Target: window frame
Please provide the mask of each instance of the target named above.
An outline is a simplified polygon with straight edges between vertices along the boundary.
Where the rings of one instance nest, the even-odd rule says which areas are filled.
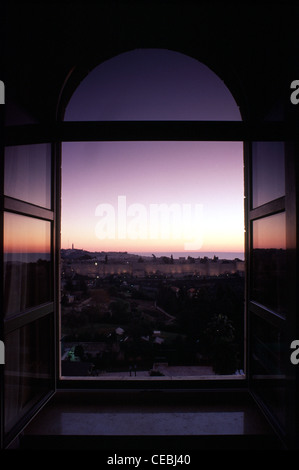
[[[243,142],[243,163],[244,161],[244,142],[241,137],[244,133],[244,127],[240,121],[144,121],[68,121],[59,124],[60,140],[59,148],[61,153],[63,142],[115,142],[132,141],[136,142],[163,141],[183,141],[187,142],[194,141],[205,141],[214,142],[218,141],[237,142]],[[198,389],[229,390],[233,389],[244,390],[248,388],[247,372],[242,376],[231,376],[227,378],[218,377],[211,379],[204,378],[178,379],[172,378],[160,380],[155,378],[132,380],[122,380],[118,378],[106,380],[99,377],[90,378],[84,377],[72,378],[57,376],[57,390],[88,389],[102,391],[109,389],[117,391],[124,390],[145,390],[155,389],[191,391]],[[58,321],[57,337],[61,339],[60,328],[61,308],[60,303],[57,307]],[[57,233],[60,234],[61,213],[61,205],[57,210]],[[61,371],[60,351],[57,353],[58,360],[57,371]],[[244,369],[246,369],[246,345],[244,336]],[[57,280],[60,284],[61,274],[57,272]],[[61,167],[62,154],[60,153],[59,167]],[[58,239],[55,243],[60,246],[60,235]],[[244,306],[244,328],[246,318]],[[244,226],[246,218],[244,205]],[[60,175],[60,188],[61,192],[61,173]]]
[[[245,152],[248,147],[247,142],[252,133],[251,128],[238,121],[234,122],[182,121],[140,121],[136,122],[126,121],[101,122],[97,121],[69,122],[60,123],[61,136],[60,142],[105,141],[182,141],[243,141],[243,159],[245,168]],[[160,381],[156,379],[132,381],[109,380],[78,378],[57,377],[57,389],[81,389],[85,388],[98,389],[151,389],[213,389],[217,390],[234,388],[241,389],[248,388],[247,357],[248,353],[246,340],[247,322],[247,303],[245,294],[244,311],[244,352],[245,362],[244,366],[245,374],[241,381],[238,377],[215,379],[197,379],[187,380],[181,379],[177,380],[173,379]],[[248,249],[246,253],[248,230],[245,229],[245,265],[247,267]],[[244,223],[247,228],[247,206],[244,204]],[[244,193],[245,200],[250,199],[246,192],[248,188],[244,183]],[[247,282],[247,268],[245,268],[245,293]],[[258,127],[255,137],[262,139]],[[277,136],[277,127],[275,132],[270,134]],[[60,317],[60,304],[58,308]],[[56,223],[61,223],[59,218]]]
[[[56,390],[56,373],[55,369],[56,357],[56,304],[55,271],[57,263],[57,253],[55,241],[56,219],[55,211],[56,201],[56,176],[57,172],[55,147],[50,137],[45,139],[39,133],[39,125],[33,125],[29,136],[25,137],[26,131],[26,126],[12,126],[4,128],[6,132],[3,141],[1,160],[2,177],[1,182],[2,189],[1,206],[2,211],[1,222],[2,233],[1,238],[2,243],[1,258],[1,273],[2,287],[4,284],[4,214],[9,213],[24,216],[38,220],[45,221],[50,223],[50,254],[51,268],[50,275],[51,279],[50,294],[50,300],[44,303],[30,307],[6,319],[2,314],[1,323],[1,334],[5,340],[6,335],[12,332],[41,319],[48,317],[50,321],[54,343],[51,347],[53,361],[50,366],[53,372],[49,380],[50,384],[48,390],[42,397],[37,399],[27,411],[16,422],[9,431],[5,432],[5,365],[1,367],[1,444],[2,448],[12,441],[27,423],[53,395]],[[4,170],[5,148],[12,146],[34,145],[41,143],[50,145],[51,150],[51,173],[50,177],[51,191],[51,209],[46,208],[8,196],[4,195]]]
[[[247,318],[247,360],[248,384],[251,395],[283,441],[294,444],[288,440],[295,438],[290,436],[298,435],[298,425],[294,416],[294,409],[298,415],[298,407],[296,401],[296,389],[298,395],[299,379],[298,372],[290,360],[291,351],[289,346],[293,340],[298,337],[299,322],[296,318],[297,296],[296,289],[298,258],[297,241],[298,207],[296,203],[298,188],[296,180],[298,173],[298,165],[296,157],[298,153],[298,132],[296,132],[296,122],[269,122],[269,132],[264,133],[264,138],[257,138],[253,132],[247,149],[245,162],[246,184],[248,197],[246,202],[247,210],[246,230],[248,231],[246,250],[248,254],[247,267],[246,300]],[[286,279],[286,291],[287,301],[285,314],[279,313],[251,298],[251,278],[252,274],[251,255],[253,236],[253,222],[277,214],[285,213],[286,247],[286,262],[287,266]],[[282,338],[281,342],[282,348],[281,355],[284,372],[284,377],[276,381],[282,386],[286,399],[285,409],[283,413],[285,420],[284,425],[279,419],[259,389],[259,379],[254,378],[254,368],[252,362],[253,357],[252,332],[252,323],[256,319],[261,319],[279,330]],[[285,190],[285,195],[253,208],[251,195],[252,187],[252,142],[284,142]],[[276,125],[280,127],[281,133],[275,134]],[[276,385],[273,380],[272,386]]]
[[[60,122],[57,129],[59,142],[104,141],[184,141],[243,141],[244,175],[244,213],[245,235],[245,280],[244,337],[245,377],[241,380],[233,378],[218,380],[212,379],[159,381],[154,379],[133,381],[108,380],[64,379],[57,377],[57,389],[94,389],[99,390],[112,389],[123,390],[150,389],[168,389],[193,390],[198,389],[229,390],[233,389],[242,390],[250,388],[250,345],[248,341],[249,316],[250,234],[250,223],[253,213],[251,209],[251,195],[250,154],[252,141],[280,141],[293,140],[296,135],[295,126],[287,125],[283,122],[265,122],[257,124],[241,121],[133,121],[93,121]],[[285,197],[274,203],[281,208],[284,203]],[[253,210],[255,215],[265,209],[257,208]],[[60,223],[60,215],[56,223]]]

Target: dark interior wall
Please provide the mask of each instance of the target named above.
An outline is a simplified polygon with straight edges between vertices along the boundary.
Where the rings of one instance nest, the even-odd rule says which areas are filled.
[[[68,82],[67,92],[63,96],[63,104],[86,73],[102,61],[122,52],[138,48],[166,48],[187,54],[206,64],[224,80],[240,107],[243,119],[262,119],[280,98],[288,105],[290,82],[299,77],[298,64],[299,51],[298,28],[299,7],[293,2],[270,3],[266,2],[248,4],[244,3],[177,1],[101,1],[20,2],[7,0],[3,13],[4,40],[2,76],[6,86],[7,100],[11,96],[29,110],[38,120],[45,122],[55,119],[58,103],[64,84]]]

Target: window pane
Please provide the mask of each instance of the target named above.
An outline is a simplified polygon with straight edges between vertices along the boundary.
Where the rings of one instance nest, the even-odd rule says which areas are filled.
[[[4,283],[5,303],[4,310],[6,317],[24,311],[24,309],[38,305],[51,300],[51,235],[51,224],[50,222],[10,213],[4,213]]]
[[[279,313],[285,313],[285,308],[286,300],[285,296],[286,280],[286,238],[285,213],[280,213],[265,218],[253,221],[253,239],[252,262],[252,299]]]
[[[5,150],[5,176],[4,191],[5,195],[18,199],[43,207],[51,209],[51,144],[37,144],[35,145],[28,145],[7,147]]]
[[[284,146],[284,142],[255,142],[252,146],[252,204],[253,208],[257,207],[285,195]]]
[[[256,390],[261,397],[266,401],[267,405],[275,415],[278,420],[284,425],[285,415],[286,394],[285,373],[283,369],[283,364],[285,364],[284,355],[285,354],[281,329],[276,327],[272,324],[253,314],[252,319],[251,330],[252,360],[252,377],[254,381]]]
[[[120,121],[133,120],[224,120],[241,121],[239,109],[232,95],[222,80],[209,68],[195,59],[174,51],[159,49],[140,49],[121,54],[100,64],[84,78],[72,96],[66,110],[65,121],[102,120]]]
[[[53,361],[53,332],[51,316],[47,316],[9,333],[5,339],[6,350],[10,353],[6,355],[5,372],[5,394],[6,398],[5,407],[5,432],[9,432],[18,421],[26,413],[44,396],[49,392],[51,385],[51,372]]]
[[[62,165],[61,290],[62,297],[61,338],[62,375],[66,376],[125,377],[154,378],[158,375],[172,377],[231,375],[243,369],[244,273],[243,249],[244,229],[243,163],[242,144],[238,142],[85,142],[63,143]],[[205,216],[201,218],[201,210],[202,205]]]

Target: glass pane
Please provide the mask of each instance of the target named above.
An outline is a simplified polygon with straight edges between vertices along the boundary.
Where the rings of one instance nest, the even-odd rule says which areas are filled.
[[[140,49],[121,54],[100,64],[84,78],[74,93],[66,109],[65,121],[96,120],[210,120],[224,120],[241,121],[239,109],[232,95],[221,79],[205,65],[195,59],[177,52],[161,49]]]
[[[286,297],[285,289],[286,287],[286,231],[285,212],[281,213],[253,221],[252,274],[252,299],[281,314],[285,313]]]
[[[252,206],[254,208],[271,201],[285,195],[285,179],[284,156],[284,142],[256,142],[252,144]]]
[[[5,373],[5,432],[9,432],[14,425],[51,389],[51,381],[53,358],[53,335],[52,320],[51,316],[46,316],[21,328],[9,333],[5,339],[6,354]]]
[[[284,355],[285,354],[281,329],[276,327],[272,324],[255,315],[252,315],[251,325],[252,365],[251,369],[256,391],[267,404],[271,411],[284,426],[285,422],[286,394],[285,373],[282,366],[285,364]]]
[[[4,292],[5,296],[4,311],[6,316],[12,315],[23,311],[24,309],[38,305],[51,300],[51,224],[50,222],[10,213],[4,213]]]
[[[6,147],[5,152],[5,176],[4,191],[5,195],[46,208],[51,209],[51,144],[36,144],[34,145],[29,145]]]
[[[63,143],[62,166],[61,289],[61,354],[62,376],[93,376],[105,379],[112,377],[142,377],[150,380],[159,376],[172,377],[207,376],[243,374],[244,268],[243,254],[244,232],[243,149],[240,142],[83,142]]]

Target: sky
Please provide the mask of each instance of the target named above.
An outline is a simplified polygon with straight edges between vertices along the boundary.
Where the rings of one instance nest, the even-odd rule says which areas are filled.
[[[195,242],[193,250],[214,251],[242,251],[244,234],[242,144],[225,142],[112,142],[96,143],[63,143],[63,158],[62,235],[62,247],[66,248],[72,245],[94,251],[184,251],[186,243]],[[170,220],[169,237],[163,236],[163,215]],[[194,221],[196,226],[191,228],[189,233],[184,233],[183,224],[192,224]],[[157,218],[153,209],[160,210],[157,231],[155,225]],[[172,225],[177,221],[178,226]]]
[[[276,249],[286,249],[286,231],[285,229],[286,225],[285,212],[280,213],[276,214],[270,216],[255,220],[253,223],[253,249],[266,249],[270,247]],[[271,238],[271,246],[269,246],[269,233]]]
[[[62,248],[74,247],[94,251],[160,252],[189,252],[228,251],[243,252],[244,245],[243,142],[181,142],[85,142],[62,143]],[[65,120],[241,120],[239,110],[233,98],[222,81],[205,65],[194,59],[173,51],[145,49],[127,52],[105,62],[92,71],[80,84],[71,99],[66,111]]]
[[[51,229],[50,222],[21,215],[7,212],[4,213],[4,253],[50,253],[51,247]]]
[[[80,83],[67,106],[64,118],[66,121],[95,120],[221,120],[237,121],[241,120],[239,109],[234,99],[222,80],[208,67],[195,59],[175,51],[160,49],[137,49],[116,56],[104,62],[91,71]]]

